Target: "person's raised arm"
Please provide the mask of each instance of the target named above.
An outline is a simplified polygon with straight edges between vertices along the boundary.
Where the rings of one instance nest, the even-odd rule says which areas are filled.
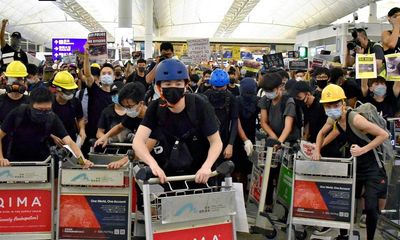
[[[84,54],[84,63],[83,61],[84,76],[86,77],[81,79],[86,82],[87,87],[91,87],[92,86],[94,82],[94,78],[92,74],[91,73],[89,58],[89,46],[87,42],[84,46],[85,51]]]
[[[393,93],[396,98],[399,97],[400,89],[400,81],[395,81],[393,87]]]
[[[146,146],[146,143],[149,138],[150,135],[152,130],[146,126],[140,125],[135,135],[133,142],[133,148],[138,159],[142,161],[150,167],[152,171],[153,175],[159,177],[161,183],[164,183],[166,179],[166,176],[164,172],[159,166],[155,159],[151,156],[150,152]]]
[[[0,45],[2,50],[4,48],[6,44],[5,37],[5,29],[7,25],[8,21],[8,19],[3,19],[2,22],[2,24],[0,32]]]
[[[398,17],[393,20],[393,28],[391,33],[388,31],[384,31],[381,36],[381,41],[385,49],[393,49],[396,47],[398,40],[400,36],[400,17]]]
[[[361,79],[361,89],[362,95],[363,97],[367,97],[368,93],[368,79]]]
[[[345,66],[348,67],[352,67],[354,65],[355,61],[354,57],[352,55],[351,57],[350,50],[348,49],[346,50],[345,59]]]
[[[196,174],[195,181],[198,183],[207,183],[211,173],[211,168],[219,156],[222,150],[223,146],[222,141],[220,137],[219,131],[218,131],[213,134],[207,137],[208,140],[210,144],[210,149],[209,147],[207,158],[200,169],[198,170]]]

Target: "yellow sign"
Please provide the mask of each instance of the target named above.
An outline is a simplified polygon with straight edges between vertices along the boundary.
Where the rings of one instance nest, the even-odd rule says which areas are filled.
[[[233,47],[232,50],[232,59],[234,60],[238,60],[242,59],[240,57],[240,47]]]
[[[365,79],[376,78],[377,76],[377,70],[375,53],[371,54],[357,54],[356,57],[356,78],[359,79]]]

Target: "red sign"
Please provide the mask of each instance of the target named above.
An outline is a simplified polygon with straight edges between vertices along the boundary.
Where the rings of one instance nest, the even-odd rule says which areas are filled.
[[[181,230],[158,233],[155,233],[153,237],[156,240],[233,240],[233,228],[232,223],[224,223],[224,224],[202,227],[185,229]]]
[[[13,232],[13,233],[17,232],[21,233],[26,232],[51,232],[51,216],[52,212],[51,205],[51,200],[52,196],[50,190],[32,190],[0,190],[0,233]]]

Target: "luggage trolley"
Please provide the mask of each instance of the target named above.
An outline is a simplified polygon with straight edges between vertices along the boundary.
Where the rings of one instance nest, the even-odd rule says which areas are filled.
[[[106,165],[98,164],[90,169],[82,169],[83,166],[67,164],[60,162],[58,188],[58,205],[57,228],[57,239],[104,239],[127,240],[131,239],[131,225],[132,219],[131,215],[132,197],[132,163],[129,162],[119,170],[108,170]]]
[[[54,160],[50,155],[44,162],[11,162],[9,167],[0,167],[0,239],[54,239],[53,226],[54,192]]]
[[[395,152],[395,158],[385,162],[385,169],[387,173],[388,179],[388,192],[385,209],[380,212],[377,229],[382,233],[381,234],[384,239],[388,239],[399,240],[400,238],[400,171],[400,147],[398,142],[400,131],[400,118],[389,118],[388,121],[390,124],[391,137],[392,142]]]
[[[349,239],[353,239],[354,233],[353,234],[355,207],[356,203],[355,198],[356,157],[352,157],[347,159],[341,158],[323,158],[319,161],[314,161],[306,158],[304,154],[299,154],[294,162],[293,175],[294,182],[292,190],[292,196],[289,220],[289,235],[288,239],[292,239],[292,226],[295,224],[311,226],[329,227],[345,229],[349,229]]]
[[[130,155],[130,151],[132,151],[132,143],[108,143],[105,148],[98,147],[91,147],[90,151],[88,155],[89,156],[89,160],[96,164],[107,164],[113,161],[119,160],[125,156]],[[91,141],[92,145],[93,146],[94,142],[95,141]]]
[[[261,234],[270,239],[272,239],[276,236],[277,232],[274,224],[272,220],[268,214],[264,212],[265,204],[265,200],[267,192],[269,177],[271,168],[276,168],[281,161],[282,155],[282,150],[275,151],[273,147],[277,144],[281,144],[275,140],[269,138],[265,141],[265,145],[260,145],[256,145],[253,153],[250,158],[253,163],[249,192],[248,203],[254,203],[259,206],[254,216],[255,220],[255,224],[251,228],[251,232]],[[265,152],[265,147],[266,146],[267,150]]]
[[[232,180],[230,175],[233,170],[234,166],[230,160],[221,164],[212,174],[212,176],[225,175],[225,186],[212,186],[206,185],[206,188],[194,189],[189,187],[190,183],[194,181],[195,175],[167,177],[167,184],[171,190],[156,194],[151,192],[151,185],[159,184],[159,178],[150,178],[151,172],[150,167],[144,167],[137,173],[136,178],[143,191],[145,227],[145,240],[165,240],[178,239],[182,240],[205,239],[236,240],[236,234],[234,221],[236,212],[235,197],[235,193],[232,187]],[[186,188],[182,189],[173,189],[172,184],[179,181],[183,182]]]

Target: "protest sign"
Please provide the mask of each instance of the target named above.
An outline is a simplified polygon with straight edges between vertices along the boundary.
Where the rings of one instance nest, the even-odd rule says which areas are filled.
[[[277,68],[284,67],[284,63],[282,53],[274,53],[276,54],[263,55],[263,61],[267,68],[271,68],[275,67]]]
[[[107,43],[106,32],[92,32],[94,33],[89,33],[88,38],[90,60],[94,61],[95,60],[103,60],[107,58],[108,56],[107,47]]]
[[[386,69],[387,75],[386,80],[391,81],[400,81],[400,53],[397,53],[393,54],[385,55],[386,65]]]
[[[377,71],[375,54],[356,54],[356,64],[355,62],[356,68],[356,78],[359,79],[363,79],[376,78],[377,76]]]
[[[191,59],[192,57],[192,62],[196,64],[201,62],[204,61],[208,61],[210,56],[210,46],[209,39],[207,38],[205,39],[198,39],[188,40],[188,55]]]
[[[308,68],[308,59],[303,59],[301,60],[295,60],[289,61],[289,70],[307,70]]]

